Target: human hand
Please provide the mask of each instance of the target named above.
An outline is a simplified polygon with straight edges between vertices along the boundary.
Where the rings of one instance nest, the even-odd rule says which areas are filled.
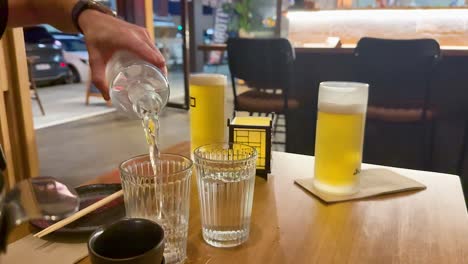
[[[109,90],[105,74],[105,68],[107,63],[115,52],[122,50],[126,50],[153,64],[159,68],[167,75],[164,57],[155,46],[149,34],[146,29],[126,22],[108,15],[106,15],[94,10],[86,10],[79,16],[79,23],[84,35],[89,54],[89,59],[92,75],[92,80],[95,85],[101,92],[105,100],[109,100]]]

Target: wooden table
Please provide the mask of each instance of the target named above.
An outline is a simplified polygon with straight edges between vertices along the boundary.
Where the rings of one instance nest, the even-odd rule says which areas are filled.
[[[187,250],[188,258],[187,263],[352,263],[465,263],[468,258],[468,215],[461,188],[459,177],[452,175],[403,169],[390,168],[427,186],[427,190],[390,195],[358,201],[326,205],[293,183],[296,178],[313,177],[314,157],[285,153],[273,152],[272,172],[267,182],[257,176],[255,190],[250,239],[244,244],[236,248],[224,249],[215,248],[208,245],[202,240],[196,181],[192,179],[189,234]],[[185,142],[165,151],[187,155],[189,151],[189,144]],[[118,182],[118,172],[113,172],[98,178],[95,182]],[[17,238],[28,233],[28,229],[24,227],[13,235]],[[363,168],[380,167],[365,164]],[[79,263],[90,263],[88,258]]]

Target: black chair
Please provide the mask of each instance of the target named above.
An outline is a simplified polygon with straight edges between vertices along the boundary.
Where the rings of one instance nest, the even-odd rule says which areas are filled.
[[[230,38],[227,43],[228,61],[231,77],[234,96],[234,111],[245,111],[251,114],[255,113],[268,115],[272,113],[285,116],[284,132],[286,132],[286,117],[289,110],[296,109],[299,105],[298,100],[290,98],[290,93],[293,82],[293,71],[295,55],[294,50],[288,40],[279,38],[271,39],[254,39]],[[242,80],[250,88],[248,91],[238,94],[236,84],[236,79]],[[277,117],[274,126],[274,133],[278,132],[278,128]],[[286,142],[275,142],[273,143],[286,144]]]
[[[365,162],[427,170],[431,169],[433,150],[433,134],[434,120],[437,114],[436,108],[431,102],[431,80],[437,64],[440,59],[440,46],[434,39],[398,40],[367,38],[362,38],[358,43],[354,52],[355,58],[355,80],[370,83],[365,140],[363,153]]]

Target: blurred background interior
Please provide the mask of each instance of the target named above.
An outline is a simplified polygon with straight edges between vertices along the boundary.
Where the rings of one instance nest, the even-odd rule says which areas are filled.
[[[101,2],[116,11],[123,19],[147,28],[154,37],[155,43],[166,59],[171,87],[170,102],[161,119],[161,144],[164,148],[189,139],[189,108],[188,77],[191,72],[221,73],[228,76],[226,118],[231,117],[234,109],[246,112],[265,113],[273,111],[281,114],[276,126],[274,150],[313,155],[314,149],[318,84],[323,81],[360,81],[370,83],[371,88],[365,140],[364,161],[384,165],[460,174],[466,194],[468,190],[467,142],[468,138],[468,29],[468,3],[464,0],[156,0],[110,0]],[[82,35],[64,33],[49,25],[36,25],[27,28],[10,30],[0,42],[1,104],[1,142],[10,158],[21,161],[13,164],[15,171],[9,175],[10,182],[36,175],[54,176],[74,186],[108,171],[130,156],[146,152],[146,144],[140,122],[120,116],[102,98],[91,82],[86,41]],[[226,44],[229,38],[264,40],[256,51],[249,50],[251,44],[235,48]],[[427,49],[428,42],[382,41],[378,39],[433,39],[436,46]],[[286,96],[287,107],[271,109],[271,102]],[[234,74],[234,61],[250,61]],[[277,37],[288,40],[285,45],[271,48]],[[272,76],[285,85],[272,86]],[[254,102],[249,97],[249,91],[256,96]],[[371,37],[369,44],[359,40]],[[283,51],[291,55],[282,60]],[[290,61],[279,64],[274,61]]]

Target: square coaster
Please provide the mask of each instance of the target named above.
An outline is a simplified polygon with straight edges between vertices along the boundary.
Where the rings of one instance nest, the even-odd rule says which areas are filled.
[[[401,192],[413,190],[421,190],[426,189],[426,186],[412,179],[408,178],[388,169],[369,169],[365,170],[362,170],[360,174],[360,181],[359,190],[357,193],[349,195],[336,195],[329,193],[323,192],[315,188],[312,178],[295,179],[295,183],[299,185],[320,199],[327,203],[343,202],[344,201],[354,200],[381,195]]]

